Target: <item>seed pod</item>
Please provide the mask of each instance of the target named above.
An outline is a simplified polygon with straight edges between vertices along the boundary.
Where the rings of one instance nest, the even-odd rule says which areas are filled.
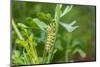
[[[48,33],[47,36],[47,41],[45,47],[45,49],[48,53],[50,51],[54,44],[54,43],[56,36],[56,25],[53,21],[53,23],[51,23],[48,25],[47,32]]]

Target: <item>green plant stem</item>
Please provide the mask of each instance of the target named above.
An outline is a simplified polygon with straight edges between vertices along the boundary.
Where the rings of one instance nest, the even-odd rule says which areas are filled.
[[[44,64],[46,61],[47,52],[44,50],[42,62]]]
[[[55,43],[57,36],[59,25],[60,17],[61,7],[60,9],[60,4],[57,4],[56,7],[55,11],[55,15],[54,19],[56,24],[56,30],[55,34],[56,32],[56,37],[55,38],[53,48],[52,46],[51,51],[52,52],[48,53],[47,62],[45,63],[50,63],[54,55],[53,54]]]
[[[52,59],[53,55],[53,53],[52,51],[50,54],[49,52],[46,63],[50,63]],[[53,51],[53,49],[51,50]]]
[[[25,49],[23,49],[23,53],[24,59],[26,61],[23,61],[27,64],[29,64],[29,61],[25,53]]]
[[[12,18],[12,25],[16,33],[19,38],[19,39],[24,40],[24,39],[18,29],[16,24],[15,23],[15,22]]]
[[[31,61],[33,62],[31,63],[38,64],[39,64],[37,53],[35,48],[36,47],[32,45],[34,45],[32,40],[27,39],[30,41],[28,42],[27,40],[27,44],[26,48],[25,48],[29,56]],[[24,40],[24,39],[21,34],[17,27],[17,25],[16,25],[14,20],[12,18],[12,25],[16,33],[20,40]],[[25,55],[24,55],[26,59],[26,64],[28,60],[27,59]],[[25,53],[24,52],[24,54],[25,54]]]
[[[65,62],[68,62],[69,60],[69,54],[67,50],[65,52]],[[67,48],[66,47],[66,49],[67,49]]]
[[[33,62],[36,64],[39,64],[37,53],[35,47],[35,45],[34,47],[31,43],[30,46],[31,52],[30,53],[32,54],[32,58],[34,58]]]
[[[72,36],[72,34],[71,33],[67,33],[67,43],[65,53],[65,62],[69,62],[69,58],[70,52],[68,51],[70,47],[70,43]]]

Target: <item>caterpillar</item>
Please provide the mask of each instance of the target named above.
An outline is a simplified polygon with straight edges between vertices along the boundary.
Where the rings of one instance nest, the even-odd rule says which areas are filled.
[[[47,41],[45,46],[45,50],[48,52],[50,52],[52,47],[53,47],[55,41],[56,35],[56,23],[53,22],[49,24],[47,28]]]

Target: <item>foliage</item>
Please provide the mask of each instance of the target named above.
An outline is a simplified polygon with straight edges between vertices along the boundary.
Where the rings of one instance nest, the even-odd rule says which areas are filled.
[[[95,58],[95,36],[95,26],[91,26],[91,24],[95,24],[95,16],[94,12],[96,12],[92,9],[96,9],[92,6],[87,6],[89,7],[83,6],[70,5],[54,4],[47,4],[28,2],[18,2],[14,1],[12,5],[12,29],[11,33],[12,37],[12,64],[21,64],[19,65],[28,64],[44,64],[53,63],[79,61],[87,61],[81,59],[89,58],[89,60],[96,60],[91,58]],[[90,32],[93,31],[94,31],[94,32]],[[94,28],[91,28],[92,27]],[[93,42],[90,42],[91,41]]]

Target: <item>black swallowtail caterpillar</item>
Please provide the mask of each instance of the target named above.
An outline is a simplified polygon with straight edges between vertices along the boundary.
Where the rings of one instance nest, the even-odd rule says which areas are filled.
[[[54,44],[56,36],[56,24],[57,23],[53,22],[49,24],[47,30],[47,41],[45,46],[45,50],[48,52],[50,52],[51,49]]]

